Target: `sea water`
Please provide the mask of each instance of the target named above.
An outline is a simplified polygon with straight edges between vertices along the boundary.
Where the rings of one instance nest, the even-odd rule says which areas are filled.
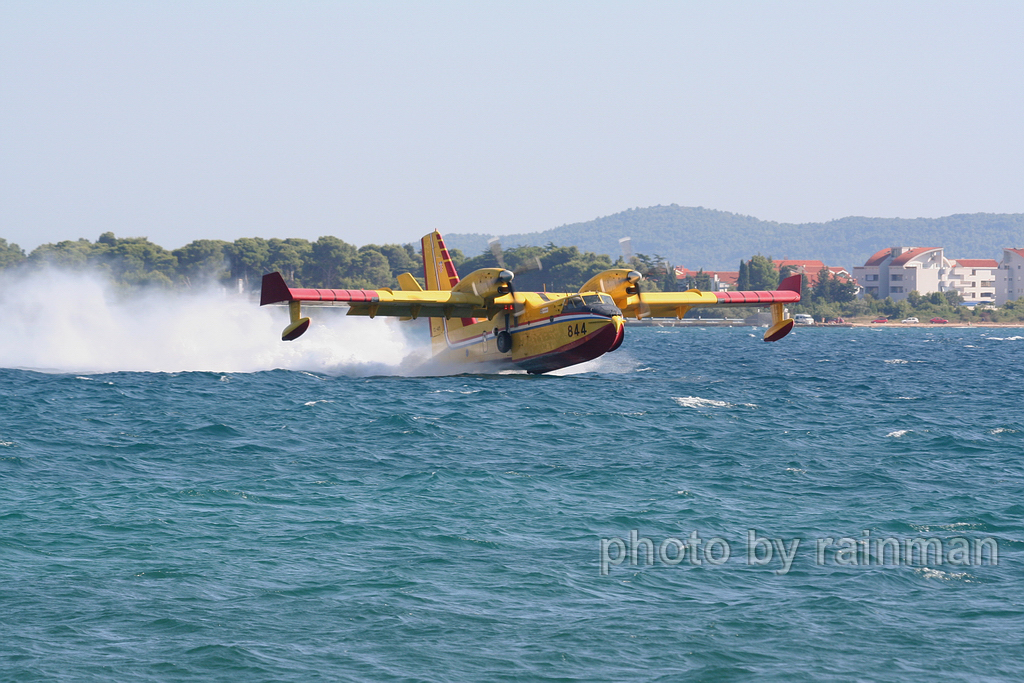
[[[0,382],[0,663],[3,681],[623,681],[627,680],[790,681],[1022,680],[1024,663],[1024,335],[1014,329],[798,329],[779,343],[764,344],[759,329],[629,328],[620,351],[549,377],[508,374],[437,376],[415,370],[409,338],[380,322],[343,320],[289,345],[254,348],[257,335],[280,333],[277,321],[236,329],[237,339],[184,348],[181,337],[134,330],[129,349],[112,340],[68,357],[75,338],[54,341],[47,355],[9,345]]]

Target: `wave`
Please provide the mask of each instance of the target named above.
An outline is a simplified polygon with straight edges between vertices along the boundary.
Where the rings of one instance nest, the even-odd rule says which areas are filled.
[[[737,407],[737,405],[725,401],[709,399],[692,396],[686,396],[684,397],[672,397],[672,400],[681,406],[689,408],[704,408],[717,407],[730,408]],[[757,405],[752,403],[738,404],[743,407],[753,408],[757,408]]]
[[[213,288],[185,293],[147,291],[128,297],[121,296],[98,274],[76,273],[50,269],[17,278],[7,275],[0,278],[0,318],[4,323],[4,334],[0,340],[0,367],[29,369],[47,372],[90,374],[126,371],[157,372],[207,371],[212,372],[252,372],[276,369],[302,370],[332,374],[415,374],[428,355],[426,337],[418,344],[413,335],[422,329],[393,320],[373,320],[344,316],[344,309],[319,309],[313,313],[313,325],[301,340],[283,343],[279,336],[289,317],[284,307],[260,307],[248,297]]]

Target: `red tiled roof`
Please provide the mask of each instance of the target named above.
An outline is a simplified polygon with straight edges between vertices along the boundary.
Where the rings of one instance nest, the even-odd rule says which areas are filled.
[[[817,282],[817,275],[822,267],[827,267],[834,277],[854,281],[847,269],[836,266],[825,266],[821,260],[777,260],[773,262],[778,266],[784,265],[795,266],[803,265],[811,267],[796,271],[807,276],[809,286],[814,286]],[[737,285],[739,276],[739,271],[703,271],[705,275],[729,285]],[[681,280],[697,276],[699,271],[692,270],[682,266],[675,266],[676,278]]]
[[[1024,249],[1009,248],[1005,248],[1004,251],[1009,251],[1013,252],[1022,257],[1024,257]]]
[[[739,271],[716,271],[719,280],[728,284],[733,285],[737,283],[739,275]]]
[[[807,273],[816,272],[826,265],[821,260],[793,260],[785,259],[783,260],[772,260],[777,269],[787,266],[794,267],[800,269]]]
[[[707,275],[713,279],[717,276],[719,281],[729,284],[734,284],[738,281],[739,271],[702,271]],[[696,277],[699,271],[695,271],[678,265],[675,269],[677,279],[685,279],[691,277]]]
[[[891,252],[891,248],[886,248],[880,250],[873,255],[865,262],[865,266],[878,266],[885,258],[889,256]]]
[[[773,262],[778,269],[787,266],[796,269],[795,272],[806,275],[809,285],[812,286],[816,285],[818,280],[818,274],[823,267],[828,269],[834,277],[850,279],[850,274],[844,267],[826,266],[821,260],[775,260]]]
[[[999,263],[993,259],[960,259],[955,262],[957,266],[960,266],[970,268],[999,268]]]
[[[890,265],[897,266],[903,266],[911,260],[916,257],[931,251],[942,249],[939,247],[928,248],[922,247],[911,249],[903,253],[893,260]]]

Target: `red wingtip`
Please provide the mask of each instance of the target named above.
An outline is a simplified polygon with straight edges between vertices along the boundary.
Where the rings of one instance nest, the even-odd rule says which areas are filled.
[[[784,279],[780,284],[777,291],[792,291],[797,293],[801,293],[802,276],[799,274],[794,274]]]
[[[287,301],[292,301],[292,295],[287,285],[279,272],[273,272],[263,276],[262,280],[260,306]]]

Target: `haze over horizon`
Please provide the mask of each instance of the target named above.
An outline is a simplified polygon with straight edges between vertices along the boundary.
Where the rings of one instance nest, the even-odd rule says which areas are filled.
[[[41,243],[113,233],[146,237],[170,249],[201,238],[337,236],[353,243],[414,241],[427,231],[503,234],[537,232],[651,205],[698,206],[785,223],[822,222],[849,216],[933,218],[955,214],[1024,212],[1024,40],[1024,4],[948,2],[809,4],[558,3],[479,4],[219,3],[140,4],[107,0],[89,4],[8,2],[0,7],[0,236],[29,250]]]

